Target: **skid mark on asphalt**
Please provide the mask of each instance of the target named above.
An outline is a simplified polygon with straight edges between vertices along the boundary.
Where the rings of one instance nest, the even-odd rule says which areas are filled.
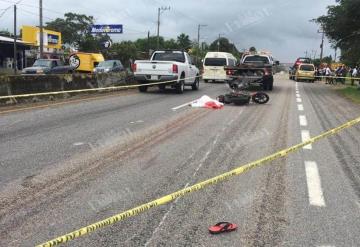
[[[183,189],[184,189],[189,186],[190,183],[193,178],[195,178],[198,172],[199,171],[214,149],[220,137],[228,127],[230,127],[233,122],[243,113],[243,109],[241,109],[241,110],[237,115],[237,116],[227,123],[216,135],[212,144],[208,150],[200,161],[192,176],[192,177],[189,182],[187,182]],[[156,234],[161,228],[168,216],[171,212],[176,204],[177,204],[179,197],[175,199],[175,200],[170,206],[169,208],[162,218],[162,219],[157,227],[156,227],[151,236],[145,244],[144,246],[147,247],[153,240]],[[191,155],[198,153],[196,152]]]

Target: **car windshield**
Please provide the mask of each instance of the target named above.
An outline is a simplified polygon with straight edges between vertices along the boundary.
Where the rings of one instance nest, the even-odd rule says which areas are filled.
[[[225,58],[206,58],[204,64],[206,66],[225,66],[227,65],[226,60]]]
[[[114,65],[115,61],[109,60],[107,61],[103,61],[98,64],[97,67],[111,67],[111,69]]]
[[[300,68],[301,71],[315,71],[315,70],[314,66],[310,65],[301,65]]]
[[[156,53],[155,53],[152,60],[155,61],[166,61],[183,62],[181,63],[185,62],[185,57],[183,53],[181,52],[158,52]]]
[[[35,67],[51,67],[52,61],[50,60],[36,60],[34,64],[32,65]]]
[[[269,59],[267,57],[263,56],[247,56],[244,61],[244,63],[265,63],[265,64],[269,63]]]

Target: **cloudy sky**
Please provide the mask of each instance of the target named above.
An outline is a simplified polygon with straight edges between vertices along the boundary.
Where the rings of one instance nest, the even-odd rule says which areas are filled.
[[[270,0],[189,0],[135,0],[131,1],[117,0],[89,0],[85,1],[63,0],[43,0],[45,22],[62,16],[67,12],[75,12],[94,16],[97,24],[124,24],[124,33],[120,35],[113,35],[113,40],[131,40],[146,36],[149,30],[152,36],[156,34],[157,8],[163,6],[170,6],[170,10],[164,12],[161,16],[161,23],[160,34],[167,38],[175,38],[183,32],[189,35],[193,41],[197,38],[197,28],[198,24],[208,25],[201,29],[201,40],[210,43],[220,35],[229,38],[240,50],[254,46],[258,49],[269,50],[282,62],[292,62],[296,57],[304,56],[306,51],[310,54],[319,56],[320,50],[321,35],[317,33],[318,28],[316,24],[308,21],[326,13],[327,6],[335,3],[335,0]],[[21,1],[18,6],[18,26],[25,25],[38,25],[38,0],[0,0],[0,30],[5,29],[12,30],[13,20],[13,10],[10,9],[3,13],[12,3]],[[326,41],[324,55],[335,54]]]

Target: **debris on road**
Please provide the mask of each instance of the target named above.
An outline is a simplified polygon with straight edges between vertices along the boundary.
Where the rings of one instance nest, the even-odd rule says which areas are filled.
[[[190,105],[191,107],[198,108],[219,109],[223,108],[223,106],[225,105],[217,100],[213,99],[206,95],[205,95],[203,96],[197,100],[193,101]]]
[[[221,233],[235,231],[237,229],[237,225],[229,222],[220,222],[215,225],[210,227],[209,228],[209,232],[212,234],[219,234]]]

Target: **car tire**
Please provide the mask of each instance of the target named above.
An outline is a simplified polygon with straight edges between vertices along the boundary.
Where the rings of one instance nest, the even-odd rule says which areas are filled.
[[[205,84],[206,83],[210,82],[208,80],[204,80]]]
[[[139,92],[147,92],[148,86],[139,86],[138,88]]]
[[[198,74],[195,79],[195,81],[192,86],[192,90],[196,91],[197,90],[199,89],[200,80]]]
[[[176,86],[176,93],[181,94],[183,94],[185,85],[184,78],[184,76],[182,75],[179,82]]]

